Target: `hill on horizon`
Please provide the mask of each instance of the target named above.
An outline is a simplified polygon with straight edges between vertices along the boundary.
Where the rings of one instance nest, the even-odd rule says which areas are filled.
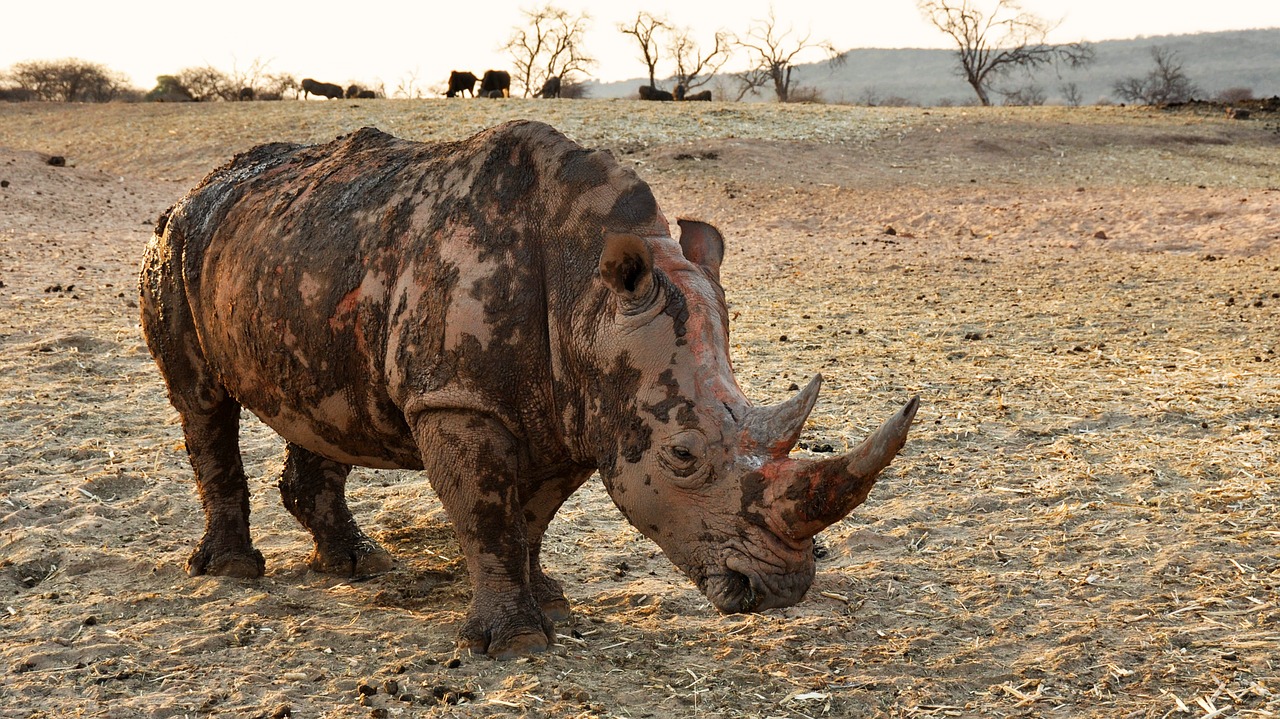
[[[1158,46],[1174,50],[1198,92],[1197,98],[1207,99],[1229,88],[1249,88],[1257,98],[1280,95],[1280,28],[1158,36],[1148,36],[1091,43],[1097,53],[1092,65],[1078,70],[1043,68],[1031,74],[1016,71],[994,84],[997,90],[1011,91],[1035,87],[1050,104],[1066,104],[1065,86],[1074,83],[1081,105],[1120,101],[1113,91],[1117,80],[1147,74],[1153,67],[1151,48]],[[857,104],[964,105],[977,103],[976,95],[959,74],[953,49],[898,49],[854,49],[844,52],[845,64],[834,68],[823,62],[795,66],[800,85],[815,88],[825,102]],[[610,83],[588,82],[591,98],[636,97],[638,85],[647,84],[645,77]],[[733,91],[727,77],[718,77],[708,85],[718,99]],[[770,90],[748,99],[771,101],[774,93]],[[1000,103],[1001,94],[993,93],[993,103]],[[669,80],[663,86],[669,89],[674,83]]]

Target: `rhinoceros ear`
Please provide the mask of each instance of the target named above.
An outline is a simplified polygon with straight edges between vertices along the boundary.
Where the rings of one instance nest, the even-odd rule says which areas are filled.
[[[604,246],[599,262],[600,277],[622,300],[625,312],[644,306],[653,298],[656,286],[653,277],[653,258],[651,249],[643,239],[633,234],[606,232]]]
[[[712,225],[698,221],[681,218],[677,220],[681,232],[679,240],[684,256],[692,262],[699,265],[714,279],[719,283],[719,274],[724,252],[724,240],[720,232]]]

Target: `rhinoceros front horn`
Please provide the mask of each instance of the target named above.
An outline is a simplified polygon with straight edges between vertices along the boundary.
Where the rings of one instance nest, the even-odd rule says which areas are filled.
[[[797,541],[810,538],[826,527],[838,521],[866,499],[880,471],[889,464],[904,444],[919,403],[919,396],[912,398],[904,407],[854,450],[841,456],[815,461],[796,460],[793,465],[794,471],[776,477],[775,481],[784,482],[783,486],[774,487],[770,504],[774,529]]]

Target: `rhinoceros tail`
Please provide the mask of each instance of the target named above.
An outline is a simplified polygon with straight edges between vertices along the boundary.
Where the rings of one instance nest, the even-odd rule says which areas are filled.
[[[165,210],[161,214],[158,218],[155,225],[154,234],[158,237],[163,235],[166,229],[171,214],[176,206],[177,205],[171,205]]]

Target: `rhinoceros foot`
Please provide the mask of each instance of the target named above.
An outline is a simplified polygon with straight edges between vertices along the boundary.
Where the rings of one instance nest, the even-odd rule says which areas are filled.
[[[571,612],[570,605],[564,594],[561,583],[545,575],[542,575],[532,580],[534,597],[545,615],[552,623],[562,623],[567,621],[570,617]]]
[[[459,645],[475,652],[483,652],[496,659],[506,660],[544,651],[554,642],[554,624],[530,598],[522,602],[494,601],[499,598],[490,594],[489,601],[474,599],[466,621],[460,633]]]
[[[394,561],[392,555],[370,538],[362,536],[358,539],[348,543],[331,543],[322,547],[317,545],[308,558],[307,565],[313,571],[330,574],[353,576],[366,576],[380,574],[390,571],[393,567]]]
[[[193,577],[204,575],[224,576],[240,578],[257,578],[263,576],[265,569],[265,561],[263,555],[251,546],[248,550],[219,548],[215,543],[202,541],[189,558],[187,564],[188,575]]]

